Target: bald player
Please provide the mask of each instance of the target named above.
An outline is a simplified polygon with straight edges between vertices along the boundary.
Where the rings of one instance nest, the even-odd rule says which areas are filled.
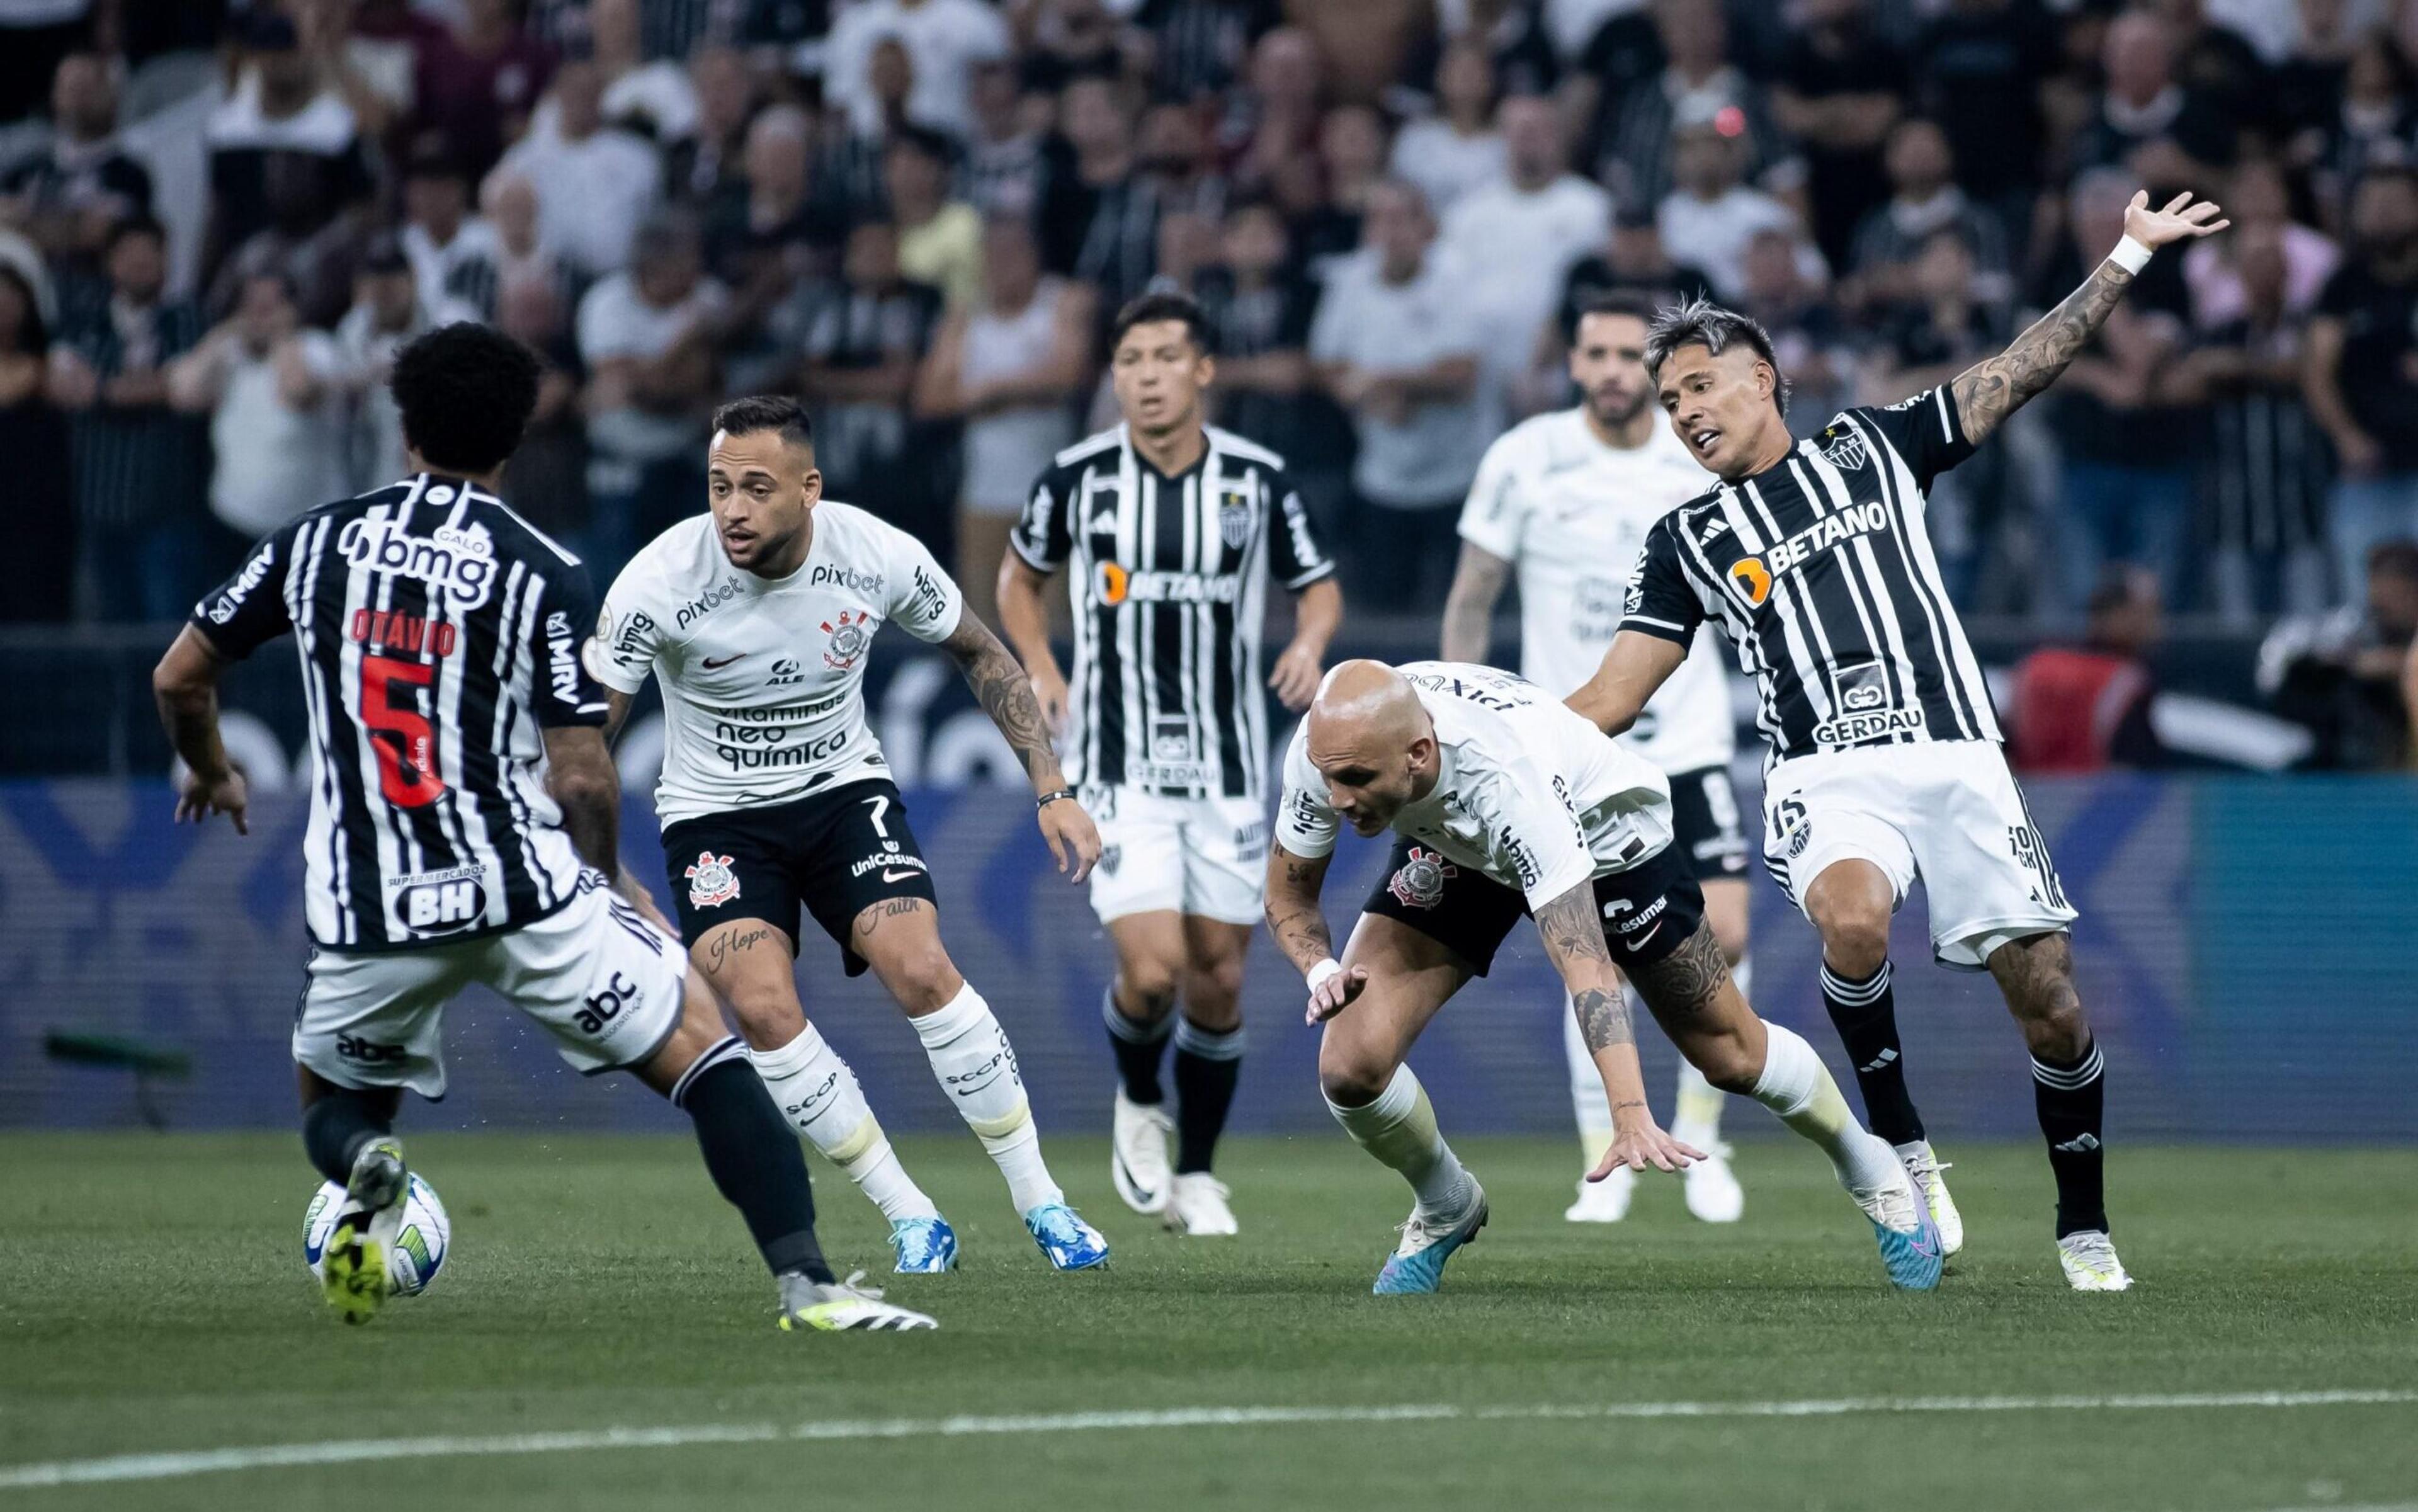
[[[1330,671],[1289,748],[1267,890],[1269,929],[1308,984],[1308,1021],[1324,1024],[1319,1076],[1331,1112],[1359,1145],[1411,1184],[1416,1206],[1372,1289],[1379,1293],[1435,1291],[1446,1261],[1487,1222],[1487,1197],[1441,1137],[1432,1105],[1404,1058],[1427,1022],[1473,975],[1483,975],[1517,918],[1533,916],[1609,1095],[1615,1135],[1591,1181],[1617,1169],[1679,1171],[1703,1153],[1663,1133],[1649,1112],[1620,975],[1625,974],[1684,1056],[1717,1087],[1753,1098],[1821,1149],[1875,1229],[1890,1280],[1907,1290],[1936,1287],[1942,1263],[1938,1230],[1890,1146],[1859,1126],[1832,1078],[1802,1037],[1757,1018],[1733,984],[1689,868],[1673,850],[1668,779],[1530,682],[1494,669],[1464,664],[1347,662]],[[1365,836],[1395,831],[1393,859],[1338,961],[1318,896],[1342,823]]]

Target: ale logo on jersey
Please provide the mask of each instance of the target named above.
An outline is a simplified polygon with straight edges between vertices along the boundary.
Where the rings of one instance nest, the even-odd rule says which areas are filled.
[[[740,897],[740,883],[732,868],[733,857],[716,856],[709,849],[700,851],[696,863],[684,868],[683,876],[690,882],[689,900],[693,908],[712,908]]]
[[[1388,883],[1388,891],[1403,907],[1426,909],[1435,908],[1443,899],[1446,883],[1459,875],[1458,868],[1438,854],[1417,847],[1412,847],[1403,865],[1397,870]]]
[[[1752,606],[1759,607],[1767,601],[1772,586],[1772,577],[1761,557],[1750,556],[1735,560],[1727,571],[1727,575]]]
[[[832,639],[821,655],[825,664],[834,670],[848,670],[861,657],[870,642],[869,615],[851,611],[843,611],[834,621],[822,621],[820,627]]]

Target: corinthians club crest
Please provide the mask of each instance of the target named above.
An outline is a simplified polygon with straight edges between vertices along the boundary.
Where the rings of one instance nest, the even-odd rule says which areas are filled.
[[[852,666],[868,646],[872,634],[866,622],[870,616],[853,611],[843,611],[834,621],[825,621],[819,627],[832,637],[821,656],[826,665],[835,670],[845,670]]]
[[[690,884],[689,900],[693,908],[712,908],[740,897],[740,884],[731,867],[733,857],[716,856],[709,849],[700,852],[696,863],[685,868],[683,875]]]
[[[1432,909],[1442,901],[1446,882],[1459,875],[1458,868],[1436,853],[1413,846],[1403,865],[1396,871],[1388,883],[1388,890],[1405,908]]]

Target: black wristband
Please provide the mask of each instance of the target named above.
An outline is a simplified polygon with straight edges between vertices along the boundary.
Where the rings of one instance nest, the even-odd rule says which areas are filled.
[[[1037,811],[1057,801],[1073,799],[1077,796],[1074,789],[1067,787],[1062,787],[1040,795],[1035,799],[1035,806]]]

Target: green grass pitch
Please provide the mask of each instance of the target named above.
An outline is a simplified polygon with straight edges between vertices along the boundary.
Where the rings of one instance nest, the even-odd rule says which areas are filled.
[[[1051,1275],[1023,1234],[988,1164],[969,1138],[908,1139],[902,1153],[957,1225],[967,1251],[958,1275],[901,1278],[893,1294],[941,1317],[937,1336],[784,1336],[770,1325],[768,1283],[687,1144],[666,1138],[425,1137],[409,1153],[451,1206],[455,1248],[435,1289],[354,1331],[328,1316],[298,1259],[299,1217],[313,1183],[292,1137],[0,1137],[0,1510],[432,1506],[451,1509],[1215,1507],[1555,1506],[2222,1511],[2418,1504],[2418,1153],[2119,1148],[2110,1184],[2132,1294],[2067,1293],[2049,1250],[2046,1166],[2032,1146],[1949,1148],[1970,1244],[1936,1295],[1889,1291],[1866,1229],[1809,1151],[1771,1141],[1741,1148],[1747,1220],[1724,1230],[1693,1224],[1667,1180],[1644,1185],[1629,1223],[1605,1230],[1563,1223],[1572,1153],[1562,1142],[1468,1139],[1462,1153],[1490,1189],[1494,1222],[1430,1299],[1367,1294],[1407,1194],[1338,1135],[1235,1141],[1224,1163],[1245,1230],[1240,1241],[1174,1241],[1115,1202],[1098,1140],[1052,1140],[1058,1174],[1118,1247],[1108,1274]],[[1424,1418],[777,1440],[261,1468],[76,1487],[10,1487],[9,1467],[148,1452],[357,1440],[1234,1407],[1424,1406],[1452,1414]],[[2291,1406],[2045,1408],[1646,1418],[1537,1416],[1531,1409],[1642,1403],[2357,1391],[2397,1392],[2400,1400]],[[816,1166],[827,1245],[840,1266],[887,1267],[877,1215],[829,1167]]]

